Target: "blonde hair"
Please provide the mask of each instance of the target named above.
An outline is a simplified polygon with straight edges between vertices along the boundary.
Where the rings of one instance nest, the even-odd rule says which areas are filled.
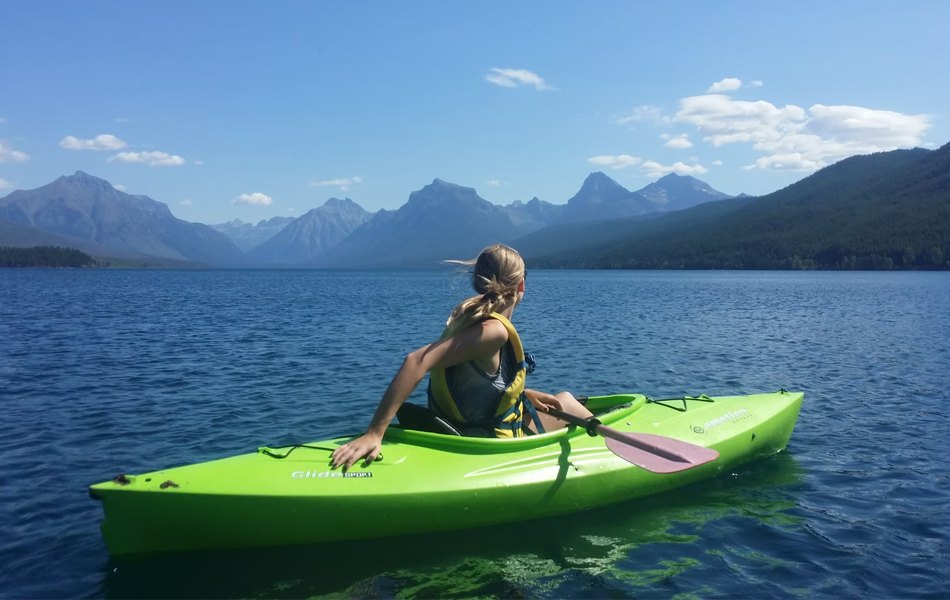
[[[472,267],[472,287],[477,294],[464,300],[454,308],[447,321],[444,335],[448,336],[486,318],[489,314],[503,309],[517,300],[518,287],[525,276],[525,264],[519,253],[507,245],[497,243],[483,249],[475,259],[461,261],[457,260],[445,261],[449,263]]]

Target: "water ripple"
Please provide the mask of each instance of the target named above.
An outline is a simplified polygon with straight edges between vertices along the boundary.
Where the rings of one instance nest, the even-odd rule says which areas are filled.
[[[785,387],[805,390],[807,400],[788,452],[679,493],[566,517],[472,532],[319,547],[207,553],[116,562],[108,558],[97,529],[102,509],[86,495],[86,485],[118,474],[216,458],[255,449],[361,430],[406,352],[438,337],[449,307],[467,294],[463,281],[443,273],[359,273],[304,271],[4,271],[0,272],[0,395],[5,412],[0,431],[0,594],[4,597],[296,597],[313,595],[455,597],[830,597],[945,597],[950,587],[947,446],[944,377],[950,370],[950,281],[945,274],[799,273],[535,272],[515,321],[540,366],[530,382],[533,387],[590,394],[640,390],[658,398],[688,393],[749,393]],[[412,399],[425,402],[422,387]]]

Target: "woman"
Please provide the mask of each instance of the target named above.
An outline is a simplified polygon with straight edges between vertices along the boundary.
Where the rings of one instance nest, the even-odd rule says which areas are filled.
[[[367,430],[363,435],[336,449],[331,456],[331,466],[349,468],[363,458],[366,466],[379,455],[384,433],[398,410],[427,373],[430,373],[429,407],[453,423],[466,435],[491,435],[499,437],[518,437],[564,427],[566,423],[544,413],[551,407],[586,418],[592,414],[567,391],[554,395],[524,388],[526,370],[520,339],[510,321],[514,310],[524,296],[526,271],[523,259],[515,250],[502,244],[495,244],[483,250],[475,260],[457,263],[473,266],[473,287],[477,294],[454,307],[441,338],[410,353],[386,390]]]

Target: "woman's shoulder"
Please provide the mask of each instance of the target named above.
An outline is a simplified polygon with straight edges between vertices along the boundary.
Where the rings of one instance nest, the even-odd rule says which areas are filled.
[[[504,324],[498,320],[493,318],[488,318],[474,324],[472,328],[478,328],[481,337],[486,341],[495,341],[500,345],[508,341],[508,331]]]

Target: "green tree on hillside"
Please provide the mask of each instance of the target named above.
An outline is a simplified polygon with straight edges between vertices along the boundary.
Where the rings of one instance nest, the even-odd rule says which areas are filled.
[[[76,249],[48,246],[39,246],[30,248],[0,247],[0,267],[86,267],[93,266],[97,263],[92,257]]]

